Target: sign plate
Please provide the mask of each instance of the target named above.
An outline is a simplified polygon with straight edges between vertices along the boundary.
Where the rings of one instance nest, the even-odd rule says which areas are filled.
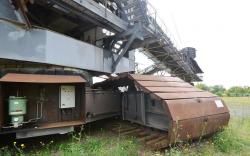
[[[221,108],[224,107],[224,106],[221,100],[215,100],[215,105],[216,103],[217,108]]]

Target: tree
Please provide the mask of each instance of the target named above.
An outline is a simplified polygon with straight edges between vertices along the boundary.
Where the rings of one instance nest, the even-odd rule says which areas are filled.
[[[227,90],[221,85],[208,86],[204,84],[200,83],[199,83],[195,85],[195,87],[205,91],[208,91],[219,96],[225,96],[234,97],[245,96],[243,97],[248,96],[250,96],[250,87],[246,86],[245,87],[237,86],[231,87],[231,88]]]
[[[227,90],[226,94],[228,95],[226,96],[249,96],[250,94],[250,87],[246,87],[234,86],[236,87],[231,87],[231,88]]]
[[[212,93],[217,95],[220,96],[224,96],[225,94],[226,89],[221,85],[209,86],[206,85],[201,83],[198,83],[196,86],[196,88],[198,88],[202,90],[212,92]]]
[[[205,91],[209,91],[209,87],[207,85],[200,83],[199,83],[194,86],[197,88]]]
[[[223,96],[226,90],[222,85],[213,85],[215,86],[211,86],[209,90],[211,92],[214,94],[218,95],[219,96]]]

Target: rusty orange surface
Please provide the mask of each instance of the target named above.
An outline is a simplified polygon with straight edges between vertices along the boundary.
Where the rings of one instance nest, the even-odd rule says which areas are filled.
[[[0,82],[13,82],[30,83],[84,83],[87,81],[80,76],[64,75],[50,75],[32,74],[22,74],[12,73],[8,73],[0,79]]]
[[[138,91],[142,91],[151,95],[151,98],[161,101],[165,108],[166,113],[170,120],[168,132],[168,139],[164,143],[170,144],[180,140],[194,139],[202,136],[211,134],[219,130],[228,124],[230,117],[229,110],[225,103],[221,99],[221,98],[209,92],[198,89],[189,83],[184,81],[177,77],[169,77],[149,75],[124,74],[118,77],[108,79],[108,80],[101,83],[101,86],[109,87],[114,85],[117,86],[123,86],[130,85],[131,88],[134,88]]]
[[[230,118],[229,109],[221,99],[221,98],[209,92],[200,90],[196,88],[190,84],[178,78],[174,77],[170,77],[147,75],[134,75],[130,74],[127,78],[134,80],[135,85],[140,89],[148,93],[162,101],[166,108],[166,112],[169,113],[171,120],[171,125],[169,131],[169,144],[180,140],[194,139],[204,135],[212,134],[228,124]]]

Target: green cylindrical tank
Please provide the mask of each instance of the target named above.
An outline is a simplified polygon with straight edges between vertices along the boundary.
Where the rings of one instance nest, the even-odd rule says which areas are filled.
[[[9,99],[9,114],[11,117],[11,122],[14,124],[18,123],[22,123],[24,120],[24,115],[26,114],[27,110],[27,101],[26,97],[20,97],[10,96]]]

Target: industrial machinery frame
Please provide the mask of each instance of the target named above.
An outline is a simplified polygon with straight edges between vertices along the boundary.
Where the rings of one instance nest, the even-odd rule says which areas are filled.
[[[0,134],[15,133],[17,138],[23,138],[54,134],[63,134],[73,131],[76,126],[116,116],[124,120],[155,129],[163,133],[164,137],[157,138],[156,147],[164,147],[176,141],[199,137],[203,135],[212,134],[228,123],[230,115],[227,106],[220,98],[210,93],[196,89],[190,83],[196,81],[201,81],[199,74],[203,73],[195,60],[197,49],[190,47],[178,49],[170,37],[165,25],[147,0],[34,0],[0,0],[0,7]],[[135,75],[135,51],[140,51],[155,63],[148,67],[140,73],[146,75]],[[151,76],[158,71],[167,71],[172,76],[168,77]],[[101,83],[94,84],[93,77],[98,77],[104,75],[108,79]],[[112,76],[114,73],[117,77]]]

